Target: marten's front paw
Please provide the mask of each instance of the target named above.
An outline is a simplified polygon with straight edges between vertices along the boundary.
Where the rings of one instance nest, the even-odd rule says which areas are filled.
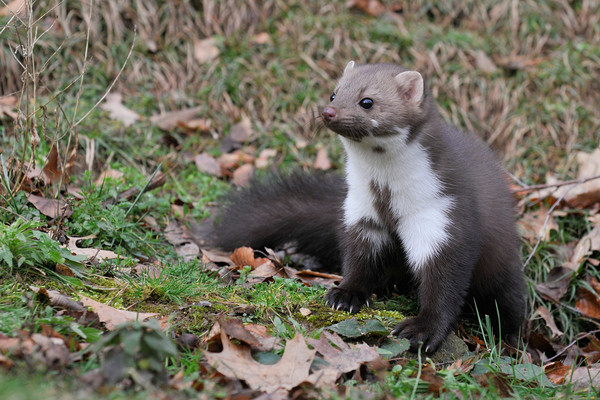
[[[351,313],[355,313],[359,312],[363,305],[371,306],[371,303],[368,294],[360,291],[353,291],[337,287],[330,289],[326,296],[326,303],[336,310],[341,310],[348,311]]]
[[[415,352],[418,351],[420,345],[422,342],[422,348],[426,353],[431,354],[435,352],[447,336],[448,330],[433,321],[426,318],[417,316],[406,320],[397,325],[397,326],[391,333],[401,338],[407,338],[410,342],[410,350]]]

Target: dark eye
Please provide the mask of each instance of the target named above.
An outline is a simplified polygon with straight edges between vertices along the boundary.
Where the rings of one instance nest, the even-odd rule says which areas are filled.
[[[368,98],[363,98],[365,99],[360,100],[359,104],[362,108],[366,109],[370,109],[373,105],[374,103],[372,99]]]
[[[335,93],[333,93],[330,97],[330,101],[333,101],[336,97]]]

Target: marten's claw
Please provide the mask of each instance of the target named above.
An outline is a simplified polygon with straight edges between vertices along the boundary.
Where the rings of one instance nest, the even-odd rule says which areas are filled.
[[[369,304],[368,296],[365,292],[351,291],[337,287],[331,289],[326,296],[326,302],[332,306],[336,310],[343,310],[352,313],[358,313],[364,304]]]
[[[391,335],[396,335],[400,338],[405,338],[409,340],[411,345],[410,350],[414,352],[418,351],[418,350],[421,345],[426,354],[431,354],[436,351],[447,336],[448,332],[447,327],[442,326],[443,324],[432,322],[430,318],[425,318],[417,316],[403,321],[392,331]]]

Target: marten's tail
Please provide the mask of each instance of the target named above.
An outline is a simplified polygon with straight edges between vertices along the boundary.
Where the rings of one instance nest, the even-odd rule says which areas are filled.
[[[345,180],[339,175],[328,173],[311,173],[297,172],[287,176],[272,176],[268,179],[252,183],[249,187],[232,193],[216,218],[215,233],[217,246],[225,250],[232,250],[241,246],[249,246],[255,249],[267,247],[275,249],[288,245],[293,246],[298,253],[314,257],[321,265],[323,269],[332,270],[339,268],[340,259],[338,238],[342,225],[342,206],[347,190]]]

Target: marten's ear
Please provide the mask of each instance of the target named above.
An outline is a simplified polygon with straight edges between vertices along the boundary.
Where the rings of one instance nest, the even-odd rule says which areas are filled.
[[[354,61],[350,61],[346,66],[344,70],[344,74],[345,74],[350,71],[350,70],[354,68],[355,63]]]
[[[416,105],[420,105],[423,98],[424,90],[424,84],[423,79],[420,73],[415,71],[405,71],[395,76],[399,91],[402,98]]]

